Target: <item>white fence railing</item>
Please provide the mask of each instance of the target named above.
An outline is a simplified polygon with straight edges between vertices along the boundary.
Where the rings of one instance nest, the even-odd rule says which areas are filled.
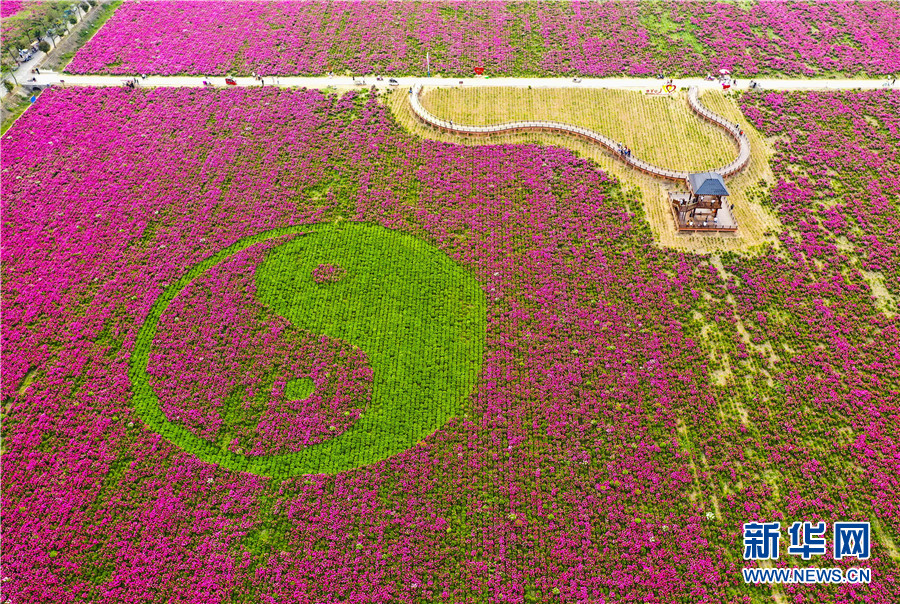
[[[687,179],[688,172],[668,169],[660,167],[621,152],[624,145],[615,140],[589,129],[564,123],[551,121],[524,121],[510,122],[489,126],[472,126],[455,124],[450,120],[438,118],[425,109],[420,100],[422,88],[421,84],[415,84],[410,91],[410,105],[417,118],[433,127],[449,132],[466,135],[483,135],[500,134],[521,131],[552,131],[575,135],[589,140],[610,151],[625,163],[641,171],[664,179],[682,181]],[[724,177],[731,176],[744,168],[750,160],[750,150],[746,135],[741,134],[740,128],[704,107],[699,101],[697,87],[691,87],[688,94],[688,101],[692,110],[702,117],[722,128],[734,139],[739,149],[738,158],[725,166],[711,171],[719,173]]]

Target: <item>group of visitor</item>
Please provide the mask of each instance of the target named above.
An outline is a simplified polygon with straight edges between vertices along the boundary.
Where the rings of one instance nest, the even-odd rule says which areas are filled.
[[[132,78],[125,82],[124,86],[130,88],[135,88],[140,86],[140,80],[145,80],[148,76],[145,74],[141,74],[140,79],[136,77]]]
[[[702,216],[702,223],[700,217],[695,218],[695,214],[696,210],[693,210],[684,224],[689,227],[707,228],[711,226],[717,229],[718,225],[718,215],[711,216],[707,215]]]
[[[620,144],[618,148],[619,153],[624,157],[631,157],[631,150],[627,146]]]
[[[708,216],[701,224],[698,219],[696,226],[699,228],[707,228],[710,226]],[[718,224],[718,220],[717,216],[713,217],[713,222],[712,226],[717,229]],[[689,219],[687,223],[687,227],[694,227],[695,223],[693,219]]]

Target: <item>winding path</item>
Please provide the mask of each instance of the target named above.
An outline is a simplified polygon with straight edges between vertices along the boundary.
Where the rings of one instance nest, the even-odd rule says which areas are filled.
[[[618,151],[623,145],[615,140],[587,128],[554,121],[525,121],[509,122],[491,126],[469,126],[458,124],[434,116],[421,104],[420,97],[423,85],[415,84],[410,91],[410,105],[416,117],[430,126],[444,132],[467,136],[484,136],[526,131],[563,133],[585,139],[606,149],[626,164],[640,171],[659,178],[676,181],[687,180],[688,172],[659,167],[630,155],[624,155]],[[731,176],[746,167],[751,157],[749,143],[746,135],[741,133],[739,127],[704,107],[699,100],[697,87],[691,87],[688,94],[688,104],[697,115],[723,129],[734,141],[739,148],[738,158],[725,166],[711,170],[725,177]]]

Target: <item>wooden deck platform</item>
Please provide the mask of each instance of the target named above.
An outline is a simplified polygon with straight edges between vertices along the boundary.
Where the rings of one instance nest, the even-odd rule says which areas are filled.
[[[682,202],[690,202],[691,196],[686,193],[669,193],[669,206],[677,232],[733,232],[737,231],[738,226],[730,205],[725,202],[716,212],[715,218],[712,217],[712,211],[705,208],[698,208],[693,211],[693,217],[686,212],[683,221],[680,217],[682,212],[678,211]]]

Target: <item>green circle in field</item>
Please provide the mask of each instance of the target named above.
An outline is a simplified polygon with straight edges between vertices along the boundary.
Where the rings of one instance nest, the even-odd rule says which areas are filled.
[[[415,237],[376,225],[345,223],[341,225],[321,224],[282,228],[245,238],[191,268],[181,279],[169,286],[152,307],[138,334],[129,369],[136,409],[148,427],[202,460],[234,470],[279,477],[316,473],[335,473],[378,462],[414,446],[459,412],[463,400],[470,394],[481,368],[486,324],[486,300],[479,284],[468,272],[435,247]],[[217,264],[259,242],[291,234],[299,235],[271,250],[256,271],[257,299],[301,329],[345,341],[365,351],[373,370],[372,403],[354,425],[340,435],[297,452],[265,456],[249,456],[222,450],[165,417],[148,379],[147,364],[159,320],[171,301],[191,282]],[[323,265],[341,267],[340,280],[315,279],[313,272]]]
[[[315,382],[310,378],[303,377],[290,380],[286,383],[284,393],[284,398],[288,400],[304,400],[310,397],[315,390]]]

